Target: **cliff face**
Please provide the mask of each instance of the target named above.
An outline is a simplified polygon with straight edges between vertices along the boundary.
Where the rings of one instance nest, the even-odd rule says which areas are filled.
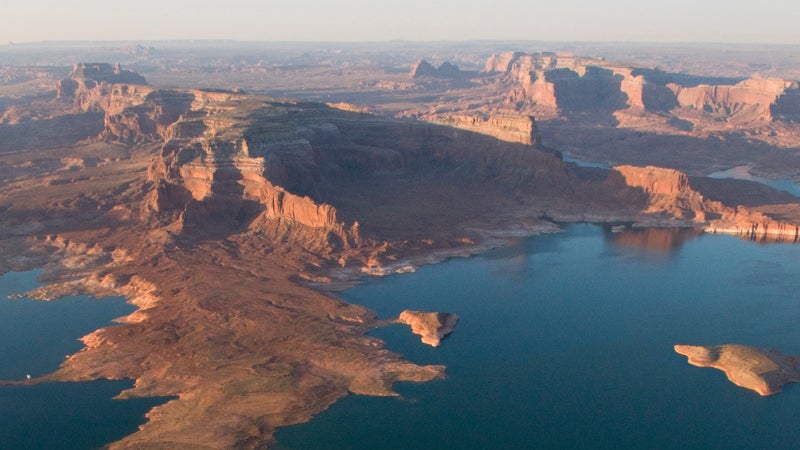
[[[338,220],[336,210],[330,205],[318,203],[305,195],[289,192],[285,186],[296,186],[301,190],[318,177],[311,140],[319,133],[334,132],[329,125],[315,132],[312,127],[302,127],[291,122],[288,116],[300,110],[289,105],[243,103],[241,98],[207,99],[200,109],[191,112],[171,127],[159,158],[151,167],[149,177],[157,187],[152,194],[150,209],[164,217],[173,217],[183,232],[254,228],[276,232],[278,227],[285,233],[300,232],[316,246],[352,246],[358,241],[357,225],[348,226]]]
[[[145,78],[131,71],[125,70],[118,65],[96,63],[92,64],[76,64],[68,77],[60,81],[57,86],[57,99],[72,103],[75,111],[92,112],[104,113],[103,131],[98,135],[100,139],[121,141],[135,143],[161,139],[169,126],[176,121],[183,112],[187,111],[194,98],[193,94],[185,92],[157,90],[147,85]]]
[[[675,82],[670,75],[655,69],[643,69],[614,65],[603,60],[548,53],[505,53],[490,56],[486,61],[485,72],[501,74],[501,84],[507,87],[505,102],[519,110],[545,114],[552,112],[567,114],[572,112],[597,111],[613,112],[625,110],[649,112],[667,112],[677,108],[716,118],[724,118],[742,123],[757,121],[788,120],[800,120],[800,95],[797,83],[776,79],[755,78],[744,80],[734,85],[713,85],[683,86]]]
[[[711,85],[701,85],[693,87],[683,87],[673,83],[667,85],[675,93],[678,104],[682,107],[692,108],[721,116],[729,116],[742,115],[752,120],[773,121],[773,111],[792,114],[797,108],[796,92],[797,88],[796,84],[777,79],[766,79],[755,78],[742,81],[734,85],[715,86]],[[778,98],[782,99],[779,106]]]
[[[433,118],[431,122],[449,126],[491,136],[504,141],[534,146],[541,146],[541,140],[533,116],[519,116],[507,114],[486,117],[477,115],[473,116],[452,115]]]
[[[506,52],[504,53],[491,55],[487,60],[484,69],[485,72],[494,73],[504,73],[508,71],[512,62],[524,54],[520,52]]]
[[[788,88],[780,94],[771,108],[771,114],[774,118],[787,121],[800,122],[800,86],[796,83],[792,83],[789,88]]]
[[[711,200],[692,188],[686,175],[678,170],[653,167],[618,166],[614,168],[609,179],[612,183],[619,176],[625,185],[642,190],[647,198],[647,207],[644,212],[648,214],[665,215],[684,221],[687,226],[703,226],[707,232],[732,234],[751,239],[782,239],[796,241],[800,235],[800,222],[793,219],[785,219],[779,210],[775,210],[768,205],[757,207],[749,207],[741,205],[726,205],[719,201]]]
[[[644,77],[640,75],[633,75],[631,69],[610,67],[603,61],[551,53],[526,54],[522,53],[508,53],[491,56],[486,62],[486,72],[501,72],[504,85],[508,85],[510,89],[505,102],[522,107],[526,106],[563,111],[575,111],[591,109],[608,109],[612,110],[624,108],[630,97],[632,105],[643,105]]]
[[[142,76],[127,70],[123,70],[120,66],[101,63],[84,63],[75,65],[71,74],[66,78],[58,82],[57,89],[57,98],[73,102],[76,108],[83,111],[98,109],[114,114],[131,105],[141,103],[146,95],[153,90]]]
[[[614,168],[612,173],[620,175],[625,185],[640,189],[645,193],[649,200],[646,212],[651,213],[665,213],[676,218],[694,220],[701,222],[705,220],[706,203],[702,196],[691,188],[687,176],[683,173],[676,170],[649,166],[644,168],[633,166],[619,166]]]

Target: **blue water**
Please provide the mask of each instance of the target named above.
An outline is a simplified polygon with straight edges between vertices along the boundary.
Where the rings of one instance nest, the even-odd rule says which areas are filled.
[[[164,399],[111,400],[118,393],[133,386],[133,381],[100,381],[88,383],[47,383],[29,386],[0,386],[0,449],[87,449],[98,448],[134,432],[145,420],[144,414],[154,406],[163,403]],[[84,296],[63,298],[52,302],[35,301],[26,298],[8,299],[9,295],[24,293],[38,286],[36,278],[41,271],[6,273],[0,277],[0,380],[23,380],[27,373],[34,377],[54,371],[68,354],[79,351],[83,344],[76,339],[102,326],[110,325],[112,319],[129,314],[134,308],[121,298],[93,299]]]
[[[573,163],[581,167],[594,168],[607,169],[611,169],[610,165],[603,163],[590,162],[582,160],[572,156],[569,154],[564,152],[562,155],[562,159],[564,162]]]
[[[744,165],[739,167],[735,167],[727,170],[715,172],[707,176],[713,178],[731,178],[752,181],[767,185],[777,190],[784,191],[796,197],[800,197],[800,184],[791,179],[772,179],[755,176],[749,173]]]
[[[591,225],[570,225],[563,234],[536,237],[486,255],[424,267],[414,273],[374,279],[341,294],[346,300],[373,308],[383,317],[393,317],[406,308],[457,313],[462,317],[455,331],[438,349],[425,346],[402,325],[376,330],[373,334],[386,340],[387,347],[418,363],[446,364],[446,380],[420,384],[404,383],[396,385],[400,398],[374,398],[350,395],[308,423],[279,430],[277,437],[281,448],[425,449],[448,448],[579,448],[583,449],[796,448],[800,439],[800,385],[786,387],[781,395],[765,398],[729,383],[721,371],[690,366],[684,357],[673,352],[673,345],[739,343],[772,348],[800,356],[800,246],[787,244],[763,245],[730,237],[665,231],[612,233]]]

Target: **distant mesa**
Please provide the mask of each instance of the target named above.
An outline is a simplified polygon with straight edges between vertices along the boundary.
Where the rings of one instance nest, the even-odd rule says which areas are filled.
[[[762,349],[736,344],[729,344],[718,346],[707,346],[675,345],[674,349],[678,353],[687,357],[690,364],[700,367],[712,367],[724,371],[730,381],[738,386],[753,390],[763,396],[768,396],[781,392],[781,387],[788,383],[800,382],[800,358],[783,354],[773,350]]]
[[[170,125],[189,109],[196,96],[213,96],[215,93],[196,93],[188,91],[177,91],[159,90],[150,86],[142,75],[123,68],[118,64],[94,63],[76,63],[70,75],[57,83],[57,98],[68,104],[72,104],[73,112],[96,113],[103,113],[103,128],[97,139],[130,143],[155,142],[163,140]]]
[[[95,63],[78,63],[73,66],[71,74],[66,78],[60,81],[57,87],[57,95],[59,98],[68,97],[74,97],[76,91],[80,86],[90,89],[101,83],[112,84],[147,85],[146,79],[141,75],[129,70],[122,69],[119,64]]]
[[[146,85],[147,83],[144,77],[132,71],[121,68],[120,64],[94,63],[79,63],[74,65],[70,78],[84,80],[91,80],[99,82],[104,82],[120,84],[133,84]]]
[[[656,112],[677,111],[691,116],[702,115],[742,123],[777,120],[794,121],[800,120],[800,90],[798,83],[780,79],[756,77],[729,84],[700,84],[682,85],[682,81],[660,70],[629,67],[613,64],[603,59],[578,57],[571,54],[543,52],[537,53],[509,52],[491,55],[487,60],[484,69],[485,74],[496,74],[508,88],[504,101],[518,110],[534,113],[541,117],[547,114],[593,111],[609,111]]]
[[[437,312],[425,312],[410,310],[405,310],[398,317],[397,322],[405,324],[410,326],[413,333],[421,336],[422,343],[435,347],[439,346],[442,338],[452,333],[460,317],[454,314]]]
[[[439,67],[435,67],[424,59],[420,59],[412,68],[410,72],[411,78],[423,78],[427,77],[432,78],[447,78],[454,79],[463,77],[465,74],[460,70],[458,66],[444,61]]]

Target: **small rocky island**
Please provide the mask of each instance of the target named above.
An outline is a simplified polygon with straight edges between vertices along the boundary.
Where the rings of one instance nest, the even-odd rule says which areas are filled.
[[[396,322],[405,324],[410,326],[413,333],[421,336],[421,341],[426,344],[435,347],[439,346],[442,338],[452,333],[460,317],[454,314],[437,312],[425,312],[410,310],[405,310],[399,316]]]
[[[783,354],[773,350],[762,349],[736,344],[729,344],[718,346],[706,346],[674,345],[675,352],[688,357],[689,364],[701,367],[712,367],[724,371],[730,381],[741,387],[753,390],[763,396],[772,395],[781,392],[781,387],[787,383],[800,382],[800,358]]]

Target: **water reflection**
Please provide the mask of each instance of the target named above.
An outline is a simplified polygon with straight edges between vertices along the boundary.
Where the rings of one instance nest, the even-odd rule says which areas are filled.
[[[702,230],[690,228],[631,228],[619,229],[615,227],[606,227],[604,231],[605,240],[618,248],[637,251],[660,257],[667,256],[676,252],[687,242],[703,234]]]

